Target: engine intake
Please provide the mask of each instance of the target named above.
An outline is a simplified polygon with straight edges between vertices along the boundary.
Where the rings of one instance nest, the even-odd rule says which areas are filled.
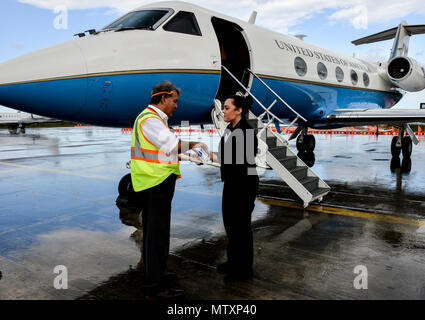
[[[416,60],[408,57],[395,57],[389,62],[387,70],[387,74],[391,82],[396,86],[406,91],[411,92],[415,92],[423,90],[425,87],[425,74],[424,69],[420,67]]]

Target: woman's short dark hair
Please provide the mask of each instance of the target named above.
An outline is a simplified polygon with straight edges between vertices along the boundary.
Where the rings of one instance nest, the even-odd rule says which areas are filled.
[[[171,81],[162,81],[153,87],[151,91],[151,97],[150,104],[158,104],[161,100],[163,96],[168,96],[166,97],[172,96],[174,90],[176,92],[178,96],[180,95],[181,91],[181,90],[174,85]]]
[[[251,108],[251,107],[253,103],[253,99],[248,95],[249,96],[244,96],[238,93],[237,94],[229,96],[228,99],[232,99],[234,104],[236,108],[242,108],[242,115],[245,116]]]

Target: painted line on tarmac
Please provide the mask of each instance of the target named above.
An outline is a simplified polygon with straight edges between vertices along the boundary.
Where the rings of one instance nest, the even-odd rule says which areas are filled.
[[[0,161],[0,165],[4,165],[5,166],[22,168],[41,171],[54,173],[70,175],[86,178],[93,179],[97,179],[109,181],[116,181],[116,179],[110,178],[105,176],[95,175],[83,174],[70,171],[61,170],[44,168],[33,166],[18,164]]]
[[[390,222],[392,223],[408,225],[416,227],[421,227],[425,226],[425,221],[423,220],[405,218],[397,217],[389,215],[372,213],[363,211],[359,211],[347,209],[326,206],[320,205],[309,205],[305,210],[312,212],[324,213],[329,214],[339,215],[381,221]],[[282,200],[271,199],[259,197],[258,199],[262,202],[266,204],[280,206],[284,207],[304,210],[302,205],[294,202]]]

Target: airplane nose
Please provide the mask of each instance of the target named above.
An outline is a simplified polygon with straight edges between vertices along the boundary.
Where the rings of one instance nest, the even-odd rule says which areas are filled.
[[[31,53],[4,63],[0,65],[0,105],[24,111],[49,117],[53,117],[72,121],[86,103],[87,89],[87,70],[84,57],[75,39],[64,43]]]

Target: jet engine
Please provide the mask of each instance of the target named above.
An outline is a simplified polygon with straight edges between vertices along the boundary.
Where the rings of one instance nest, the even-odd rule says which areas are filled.
[[[417,61],[413,59],[408,57],[399,56],[392,59],[388,64],[387,71],[387,75],[392,83],[396,86],[406,91],[411,92],[415,92],[423,90],[425,87],[425,70],[419,65]]]

